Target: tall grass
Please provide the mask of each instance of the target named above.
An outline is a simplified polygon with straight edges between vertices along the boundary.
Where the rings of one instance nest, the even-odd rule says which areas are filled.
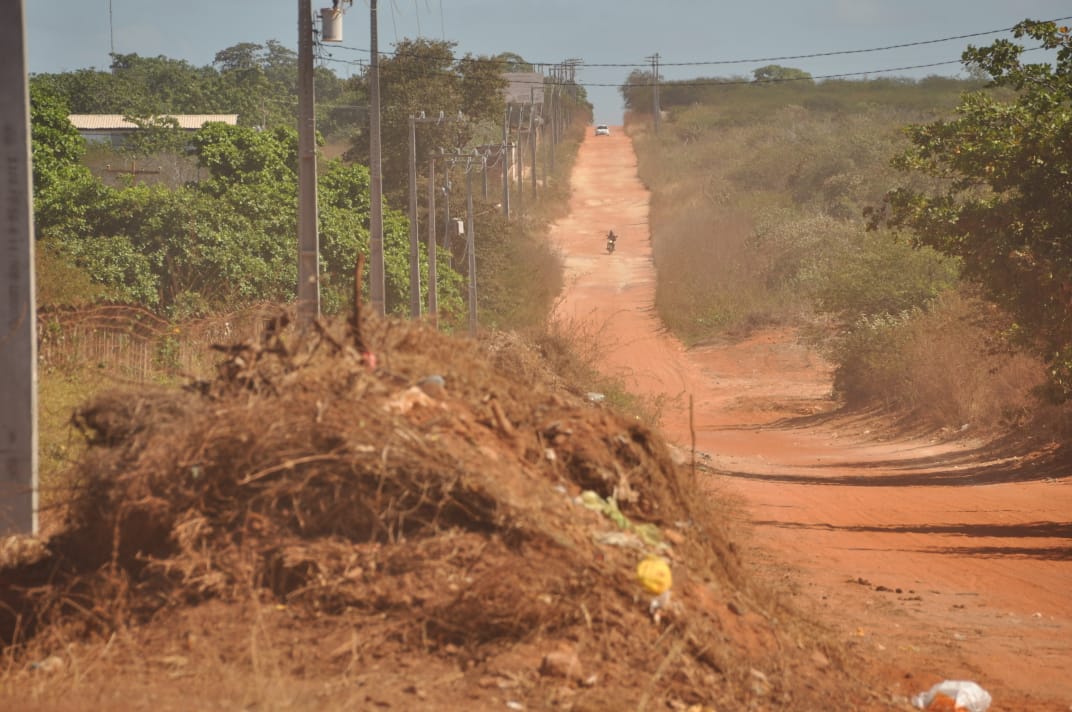
[[[959,281],[959,264],[928,249],[914,249],[904,236],[867,230],[864,208],[880,204],[886,191],[904,178],[888,164],[907,142],[902,127],[949,115],[963,92],[980,88],[977,82],[932,77],[925,80],[828,81],[815,84],[673,86],[662,94],[670,115],[655,136],[647,117],[631,115],[626,125],[638,150],[640,176],[652,191],[652,230],[658,282],[656,304],[661,318],[681,339],[692,343],[773,323],[805,327],[835,360],[838,392],[853,404],[883,404],[920,415],[932,424],[988,423],[996,427],[1021,420],[1032,402],[1028,394],[1039,382],[1040,365],[1030,357],[992,348],[1000,319],[970,319],[993,308],[967,296]]]
[[[970,424],[987,429],[1018,427],[1030,421],[1037,402],[1030,393],[1045,382],[1045,371],[1038,359],[1010,347],[999,335],[1008,322],[992,305],[952,290],[926,310],[862,320],[853,329],[831,343],[836,366],[834,389],[850,404],[872,405],[877,402],[912,416],[921,424],[936,427],[963,427]]]

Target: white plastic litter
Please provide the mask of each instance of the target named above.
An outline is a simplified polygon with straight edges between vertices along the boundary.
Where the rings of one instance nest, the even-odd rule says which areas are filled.
[[[992,700],[990,694],[975,682],[946,680],[935,685],[926,692],[920,693],[912,698],[912,702],[920,710],[930,710],[935,702],[946,704],[936,708],[944,710],[948,708],[948,700],[952,700],[956,712],[987,712]]]

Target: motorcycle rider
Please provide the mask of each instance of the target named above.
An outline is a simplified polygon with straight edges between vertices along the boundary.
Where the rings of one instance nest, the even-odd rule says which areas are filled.
[[[617,236],[611,228],[607,235],[607,252],[614,252]]]

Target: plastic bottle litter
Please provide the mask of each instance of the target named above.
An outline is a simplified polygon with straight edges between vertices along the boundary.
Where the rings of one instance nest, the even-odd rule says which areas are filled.
[[[992,700],[990,694],[975,682],[946,680],[931,687],[928,691],[915,695],[912,699],[913,704],[919,709],[929,712],[987,712]]]

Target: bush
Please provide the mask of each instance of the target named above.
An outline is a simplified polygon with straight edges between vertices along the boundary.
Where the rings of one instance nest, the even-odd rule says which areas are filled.
[[[835,344],[835,391],[852,405],[879,403],[910,413],[918,423],[936,427],[959,428],[969,424],[978,429],[989,430],[1021,425],[1029,421],[1038,402],[1030,394],[1047,380],[1042,361],[1015,350],[995,334],[1005,331],[1009,318],[992,305],[970,295],[950,291],[927,309],[861,320]]]

